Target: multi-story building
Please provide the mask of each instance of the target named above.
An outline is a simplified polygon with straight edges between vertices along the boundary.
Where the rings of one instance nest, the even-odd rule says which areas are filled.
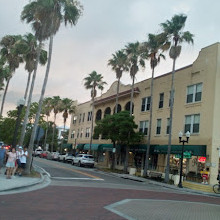
[[[179,169],[179,155],[183,146],[179,142],[179,131],[185,132],[190,131],[191,135],[189,139],[189,143],[185,145],[184,173],[190,177],[200,176],[200,171],[205,168],[209,168],[210,175],[209,184],[217,183],[216,179],[219,167],[220,137],[220,43],[216,43],[201,50],[197,59],[190,65],[177,70],[175,74],[175,85],[173,115],[172,137],[171,158],[170,156],[171,168],[174,172]],[[169,132],[170,102],[171,78],[172,72],[154,78],[153,105],[153,113],[151,139],[150,160],[151,168],[163,172],[166,165],[166,158]],[[134,105],[133,114],[135,117],[135,121],[138,126],[138,130],[144,133],[145,137],[142,145],[132,148],[130,155],[133,155],[135,162],[139,159],[143,162],[146,149],[150,111],[150,88],[151,78],[135,84],[133,104]],[[68,142],[76,145],[79,150],[84,144],[84,150],[88,150],[91,132],[91,120],[92,108],[91,101],[77,105],[76,113],[72,117],[70,128],[70,133]],[[114,82],[106,93],[95,99],[94,122],[101,119],[107,114],[114,114],[117,82]],[[130,103],[131,85],[122,85],[121,83],[119,97],[119,110],[129,110]],[[110,141],[100,138],[93,140],[93,150],[99,151],[101,144],[105,144],[102,148],[102,155],[105,155],[104,146],[110,146]]]

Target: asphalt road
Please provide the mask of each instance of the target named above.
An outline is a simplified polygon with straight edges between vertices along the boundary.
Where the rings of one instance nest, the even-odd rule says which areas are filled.
[[[208,215],[211,220],[219,219],[220,213],[220,199],[217,198],[180,192],[176,190],[169,189],[154,185],[147,182],[140,182],[124,179],[100,172],[96,169],[76,167],[71,165],[43,159],[35,158],[34,164],[43,167],[51,176],[51,181],[50,185],[42,189],[29,192],[0,196],[0,220],[8,219],[23,220],[42,220],[53,219],[64,220],[68,219],[79,220],[99,220],[148,219],[154,220],[155,219],[202,219]],[[178,216],[174,218],[171,214]]]

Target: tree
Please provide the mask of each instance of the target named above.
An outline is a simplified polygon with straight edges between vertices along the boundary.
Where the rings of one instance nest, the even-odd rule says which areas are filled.
[[[130,104],[130,115],[132,115],[133,103],[134,85],[135,77],[138,71],[139,71],[139,67],[145,68],[145,63],[144,59],[146,58],[145,55],[146,55],[145,53],[141,53],[140,48],[140,43],[138,42],[135,43],[129,43],[129,44],[125,46],[125,52],[127,59],[127,63],[132,81],[131,99]]]
[[[28,78],[25,92],[24,97],[25,101],[27,101],[27,96],[32,72],[34,71],[32,78],[31,87],[29,92],[27,106],[24,120],[23,122],[21,136],[19,142],[20,145],[23,145],[27,123],[28,117],[29,116],[31,103],[32,97],[35,81],[37,69],[37,63],[38,61],[41,65],[45,65],[47,61],[47,53],[45,50],[41,49],[41,45],[38,45],[36,37],[30,33],[24,36],[18,46],[21,54],[23,55],[23,58],[25,62],[25,68],[28,72]],[[39,59],[38,56],[38,51],[40,52],[39,55]]]
[[[173,119],[173,113],[174,93],[174,82],[175,68],[176,60],[179,56],[180,55],[182,46],[180,44],[184,42],[189,43],[193,43],[193,39],[194,35],[189,32],[190,31],[182,32],[182,31],[185,25],[186,20],[188,16],[181,14],[179,15],[174,15],[170,21],[168,19],[165,23],[161,23],[161,26],[165,35],[166,35],[168,40],[170,40],[171,43],[172,41],[172,45],[170,49],[169,56],[173,59],[172,78],[171,84],[170,107],[170,118],[169,135],[168,144],[167,159],[167,163],[165,175],[165,182],[169,181],[170,158],[171,146],[172,127]]]
[[[21,35],[8,35],[4,37],[3,37],[0,43],[1,48],[0,53],[4,60],[9,70],[5,78],[6,82],[6,84],[2,100],[0,115],[2,117],[4,105],[9,83],[15,71],[23,61],[22,57],[18,52],[16,48],[16,44],[18,44],[22,38]]]
[[[141,47],[141,49],[144,53],[146,51],[148,52],[148,56],[146,57],[150,58],[150,66],[152,70],[150,97],[150,115],[148,133],[147,148],[146,152],[145,163],[144,171],[144,175],[145,177],[149,166],[149,154],[150,150],[151,132],[152,123],[153,105],[153,97],[154,77],[154,72],[155,68],[159,63],[161,58],[164,58],[165,60],[165,56],[161,53],[165,50],[169,48],[169,44],[167,45],[166,39],[163,34],[156,35],[152,34],[148,34],[148,41],[143,43]]]
[[[103,90],[105,84],[107,84],[107,83],[103,81],[103,76],[101,74],[97,74],[96,70],[95,72],[94,70],[93,72],[89,74],[89,76],[84,78],[84,84],[85,88],[90,90],[91,89],[92,106],[92,110],[91,127],[91,131],[90,146],[89,150],[91,153],[91,149],[93,134],[93,126],[94,104],[94,98],[96,97],[97,93],[97,88],[101,90]]]
[[[135,132],[135,130],[138,126],[135,124],[134,120],[134,116],[130,116],[129,112],[127,111],[122,111],[122,112],[112,115],[108,115],[104,118],[102,120],[98,121],[96,126],[94,130],[94,136],[102,135],[106,135],[107,139],[111,140],[113,144],[113,148],[116,148],[116,145],[126,146],[126,149],[129,145],[134,144],[140,142],[143,137],[143,135],[138,132]],[[114,169],[114,158],[113,158],[111,167]]]
[[[53,44],[53,37],[58,31],[62,22],[66,25],[69,23],[71,25],[76,25],[78,20],[81,15],[82,10],[82,6],[77,1],[71,0],[35,0],[26,5],[23,10],[21,16],[22,20],[26,20],[27,23],[31,23],[33,29],[37,38],[40,42],[49,39],[49,52],[47,66],[44,80],[41,92],[38,111],[35,120],[34,126],[31,137],[29,148],[29,156],[33,149],[34,140],[39,120],[41,110],[43,102],[45,92],[48,79],[51,61]],[[30,156],[27,163],[27,168],[26,170],[29,174],[30,170],[30,162],[32,158]]]
[[[108,65],[111,66],[113,71],[115,71],[117,80],[118,80],[117,85],[116,103],[115,109],[115,113],[119,112],[118,111],[118,98],[119,92],[120,80],[124,71],[128,71],[127,60],[127,58],[123,50],[120,50],[115,53],[116,54],[111,55],[114,57],[108,61]]]

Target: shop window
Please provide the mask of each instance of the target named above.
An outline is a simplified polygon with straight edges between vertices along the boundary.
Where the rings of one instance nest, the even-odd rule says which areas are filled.
[[[163,108],[164,98],[164,93],[160,93],[159,98],[159,108]]]
[[[156,132],[157,135],[161,134],[161,122],[162,120],[161,119],[157,119],[157,123]]]
[[[202,93],[202,83],[197,83],[199,84],[192,85],[187,87],[187,101],[185,102],[189,103],[192,103],[201,101]]]
[[[195,133],[199,133],[200,123],[200,114],[196,114],[192,115],[189,115],[185,116],[185,134],[188,130],[191,134]]]
[[[144,133],[142,134],[147,135],[148,133],[148,128],[149,122],[147,121],[140,121],[139,132]]]
[[[167,125],[166,130],[166,134],[169,134],[170,124],[170,118],[167,118]]]
[[[148,97],[142,98],[142,102],[141,111],[143,112],[151,110],[150,109],[151,97],[150,96]]]

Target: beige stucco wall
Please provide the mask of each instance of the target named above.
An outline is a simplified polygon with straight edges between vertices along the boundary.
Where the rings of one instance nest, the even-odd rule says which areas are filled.
[[[220,119],[219,115],[220,109],[220,55],[219,57],[220,44],[216,43],[201,50],[198,57],[193,63],[193,64],[176,71],[175,76],[175,96],[173,116],[172,139],[172,144],[178,144],[178,135],[179,131],[184,131],[185,115],[200,114],[200,127],[199,134],[192,134],[189,141],[189,145],[207,145],[207,166],[210,167],[210,183],[213,184],[217,182],[216,179],[219,160],[218,148],[220,147],[220,137],[219,133],[220,127]],[[168,144],[168,135],[166,134],[167,118],[169,118],[170,111],[169,106],[169,100],[171,85],[171,73],[168,73],[154,79],[153,117],[152,123],[151,144]],[[143,81],[136,83],[134,87],[139,87],[140,93],[134,95],[134,110],[135,122],[139,125],[140,121],[149,120],[150,112],[141,112],[141,108],[142,98],[150,96],[150,88],[151,78]],[[202,98],[201,102],[186,104],[187,86],[198,83],[203,83],[202,92]],[[75,129],[76,133],[78,128],[83,128],[85,133],[86,127],[91,127],[91,122],[87,122],[87,113],[92,109],[90,101],[77,106],[77,110],[76,114],[79,118],[80,113],[86,113],[85,122],[80,124],[78,122],[74,125],[71,123],[70,128],[70,132]],[[94,121],[95,119],[96,113],[100,108],[102,111],[102,117],[103,119],[105,109],[110,106],[111,110],[112,115],[115,105],[115,100],[111,100],[95,105]],[[116,94],[117,82],[114,82],[106,93],[95,99],[99,100]],[[119,98],[119,103],[124,111],[126,103],[130,101],[130,94],[125,97]],[[156,124],[158,118],[162,119],[161,135],[156,135]],[[159,94],[164,92],[164,105],[162,109],[158,109],[159,101]],[[77,138],[76,143],[89,143],[89,138],[85,138],[83,134],[83,138]],[[120,84],[120,92],[126,91],[131,89],[131,85],[124,85]],[[102,140],[94,140],[93,143],[110,143],[110,141]],[[69,137],[69,143],[75,143],[75,140]],[[146,144],[147,137],[145,137],[145,142]],[[71,121],[73,121],[73,115]],[[164,160],[158,163],[164,162]]]

